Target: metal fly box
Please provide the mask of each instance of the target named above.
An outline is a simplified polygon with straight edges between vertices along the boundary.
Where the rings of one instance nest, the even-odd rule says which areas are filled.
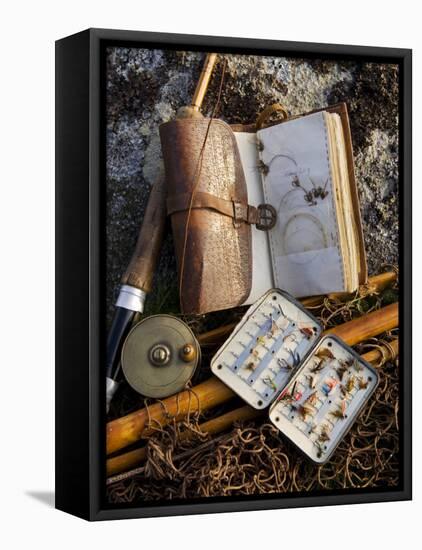
[[[269,414],[271,420],[280,430],[285,435],[312,460],[319,464],[326,462],[331,456],[376,388],[378,381],[378,375],[375,369],[358,355],[341,340],[333,335],[327,335],[322,338],[304,361],[300,368],[271,406]]]
[[[268,406],[286,385],[293,374],[316,342],[322,330],[321,325],[300,303],[283,291],[273,290],[266,294],[252,306],[248,310],[229,338],[214,357],[211,363],[211,369],[217,376],[254,408],[262,409]]]
[[[272,404],[269,413],[270,421],[309,458],[319,464],[328,460],[375,389],[378,382],[378,375],[374,368],[365,361],[340,339],[331,335],[321,337],[322,326],[300,303],[283,291],[274,289],[267,293],[248,310],[229,338],[212,359],[211,366],[212,372],[255,409],[262,409]]]

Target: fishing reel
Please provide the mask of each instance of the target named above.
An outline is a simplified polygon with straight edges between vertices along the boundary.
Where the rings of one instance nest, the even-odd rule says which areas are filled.
[[[127,382],[135,391],[144,396],[154,398],[164,398],[183,390],[193,375],[200,361],[201,351],[199,344],[190,328],[180,319],[170,315],[161,314],[148,317],[142,320],[133,327],[128,334],[122,347],[121,360],[122,370]]]

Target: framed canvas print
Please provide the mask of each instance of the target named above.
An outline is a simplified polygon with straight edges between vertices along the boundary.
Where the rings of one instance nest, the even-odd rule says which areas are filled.
[[[400,500],[411,499],[411,50],[91,29],[56,42],[56,307],[56,508],[92,520]]]

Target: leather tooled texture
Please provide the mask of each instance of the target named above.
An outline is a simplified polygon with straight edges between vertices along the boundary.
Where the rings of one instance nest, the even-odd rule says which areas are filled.
[[[183,313],[200,314],[234,307],[242,304],[250,294],[252,274],[251,226],[241,222],[236,228],[232,218],[210,208],[195,208],[190,211],[185,251],[184,247],[186,227],[188,219],[188,210],[173,212],[171,218],[181,293],[180,300]],[[169,198],[194,191],[208,193],[227,201],[238,200],[247,204],[247,188],[236,142],[231,127],[219,119],[213,119],[210,125],[210,118],[173,120],[160,126],[160,132],[167,184],[167,194]],[[201,161],[200,155],[209,126],[209,130]],[[181,271],[183,253],[184,259],[183,275]]]

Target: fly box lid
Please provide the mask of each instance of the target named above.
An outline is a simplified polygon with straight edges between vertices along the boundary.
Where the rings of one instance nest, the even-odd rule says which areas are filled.
[[[281,290],[272,289],[248,309],[246,313],[229,338],[212,359],[211,366],[213,373],[225,383],[251,406],[257,409],[265,409],[284,388],[303,360],[313,347],[322,332],[322,327],[316,318],[291,296]]]
[[[299,302],[281,290],[274,289],[267,293],[248,310],[229,338],[212,359],[211,368],[214,374],[255,409],[263,409],[271,404],[269,415],[271,422],[307,456],[316,463],[321,464],[328,460],[377,386],[378,375],[375,369],[336,336],[328,335],[321,338],[322,326]]]
[[[375,390],[378,383],[378,374],[374,368],[335,335],[326,335],[320,339],[315,347],[303,362],[284,390],[279,395],[270,408],[269,415],[271,422],[286,436],[309,458],[316,463],[322,464],[328,461],[341,441],[353,424],[362,409]]]

